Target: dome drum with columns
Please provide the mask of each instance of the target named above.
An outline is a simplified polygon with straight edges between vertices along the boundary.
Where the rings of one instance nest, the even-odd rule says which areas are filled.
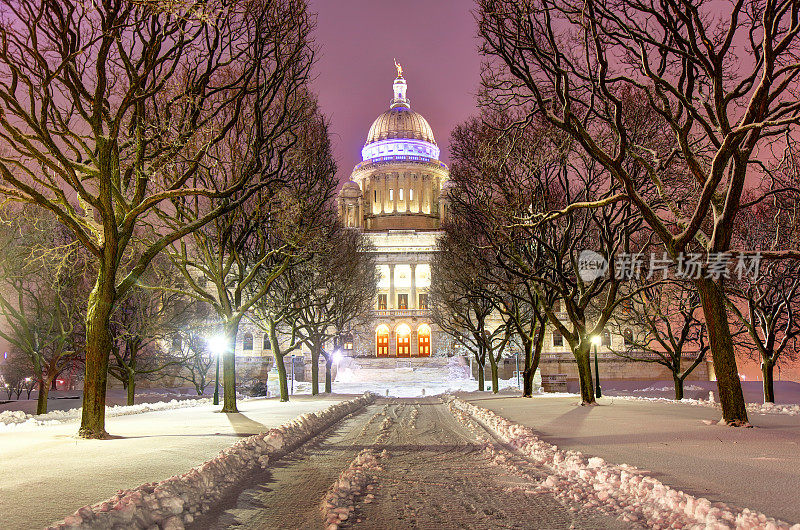
[[[439,195],[449,176],[448,167],[438,159],[440,153],[431,127],[422,115],[413,111],[406,93],[408,85],[398,64],[390,108],[376,118],[369,130],[362,153],[362,160],[353,170],[350,181],[343,185],[338,198],[341,219],[347,227],[363,230],[375,250],[375,260],[381,277],[370,324],[353,332],[355,345],[352,355],[372,357],[424,357],[446,353],[445,342],[440,330],[431,322],[428,308],[427,291],[430,284],[430,261],[435,251],[446,203]]]
[[[398,75],[393,84],[393,98],[390,103],[390,108],[376,118],[369,130],[362,154],[362,162],[355,166],[349,182],[344,185],[339,196],[340,215],[347,226],[367,230],[405,229],[410,230],[439,230],[441,220],[440,195],[441,189],[449,174],[447,166],[438,159],[440,153],[431,128],[426,119],[420,114],[411,110],[410,101],[406,95],[407,85],[398,64]]]

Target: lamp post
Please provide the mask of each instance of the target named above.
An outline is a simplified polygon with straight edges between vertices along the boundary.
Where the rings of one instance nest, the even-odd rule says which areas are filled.
[[[595,376],[596,398],[602,397],[599,377],[598,358],[598,346],[602,340],[600,335],[594,335],[591,340],[594,346]]]
[[[213,400],[213,405],[219,405],[219,360],[222,353],[224,353],[227,346],[227,338],[223,335],[216,335],[209,338],[208,341],[209,348],[216,358],[215,385]]]

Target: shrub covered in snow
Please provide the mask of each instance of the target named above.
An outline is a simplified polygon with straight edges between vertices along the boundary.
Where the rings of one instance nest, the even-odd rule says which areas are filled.
[[[451,411],[462,421],[476,420],[515,450],[551,472],[539,487],[585,506],[595,507],[616,515],[625,521],[644,525],[650,528],[738,528],[745,529],[766,528],[800,530],[800,523],[793,526],[746,509],[739,512],[721,503],[712,503],[707,499],[695,497],[673,489],[632,466],[610,464],[597,457],[588,458],[578,451],[565,451],[538,438],[531,429],[508,420],[485,408],[454,398],[449,403]],[[505,456],[489,442],[487,450],[497,453],[497,463],[505,463]]]
[[[290,422],[242,440],[224,450],[216,457],[181,475],[174,476],[160,482],[149,483],[129,490],[121,490],[111,498],[91,506],[86,506],[49,528],[62,530],[84,528],[96,528],[181,529],[201,514],[206,512],[235,485],[260,467],[266,468],[269,462],[296,448],[343,418],[372,402],[375,396],[367,394],[358,398],[334,404],[319,412],[303,414]]]

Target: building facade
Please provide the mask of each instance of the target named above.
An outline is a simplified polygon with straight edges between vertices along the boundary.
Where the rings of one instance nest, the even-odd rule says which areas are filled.
[[[338,199],[339,214],[345,226],[362,231],[371,243],[380,275],[378,289],[369,326],[354,331],[348,355],[359,357],[424,357],[447,353],[449,343],[431,321],[428,306],[428,291],[431,275],[430,264],[440,230],[445,208],[442,190],[449,176],[448,168],[439,158],[439,150],[431,127],[422,115],[412,110],[407,93],[407,83],[398,64],[390,107],[375,119],[368,132],[362,152],[362,161],[354,167],[350,180],[341,189]]]

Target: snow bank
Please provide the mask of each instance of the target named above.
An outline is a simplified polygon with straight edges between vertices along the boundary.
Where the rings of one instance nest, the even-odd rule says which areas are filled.
[[[370,492],[374,487],[371,483],[370,471],[380,471],[379,459],[387,457],[387,453],[385,450],[378,454],[371,449],[364,449],[340,475],[337,481],[330,487],[321,504],[322,518],[325,523],[327,530],[337,530],[340,524],[348,519],[355,509],[355,498],[367,492],[364,501],[366,503],[371,503],[375,496]]]
[[[216,457],[181,475],[174,476],[160,482],[148,483],[130,490],[121,490],[112,498],[90,506],[86,506],[48,528],[61,530],[84,528],[125,528],[175,530],[183,529],[185,524],[191,523],[199,515],[206,512],[216,503],[238,482],[251,474],[260,467],[266,468],[270,461],[291,451],[348,415],[373,402],[374,396],[366,394],[355,399],[338,403],[316,413],[306,413],[281,426],[244,439],[225,449]]]
[[[800,415],[800,405],[796,404],[751,403],[746,404],[748,412],[762,414],[781,414],[795,416]],[[712,400],[693,399],[685,398],[681,400],[677,400],[659,397],[616,396],[612,399],[622,399],[636,401],[661,402],[673,404],[682,404],[715,408],[720,408],[720,404]]]
[[[0,411],[0,432],[39,427],[57,424],[80,419],[82,411],[80,407],[64,411],[56,410],[40,415],[28,414],[22,411]],[[112,406],[106,408],[106,417],[128,415],[156,411],[210,405],[212,400],[208,398],[196,399],[173,400],[166,402],[145,403],[129,406]]]
[[[453,397],[449,402],[450,409],[458,419],[465,423],[471,418],[482,424],[503,441],[551,473],[539,486],[540,490],[550,492],[588,507],[594,507],[615,515],[625,521],[653,528],[729,528],[748,529],[763,528],[800,530],[800,523],[793,526],[747,509],[738,512],[721,503],[712,503],[704,498],[697,498],[672,488],[632,466],[610,464],[597,457],[588,458],[578,451],[564,451],[553,445],[541,440],[527,427],[512,422],[486,409]],[[510,465],[501,450],[488,443],[487,448],[498,463]]]

